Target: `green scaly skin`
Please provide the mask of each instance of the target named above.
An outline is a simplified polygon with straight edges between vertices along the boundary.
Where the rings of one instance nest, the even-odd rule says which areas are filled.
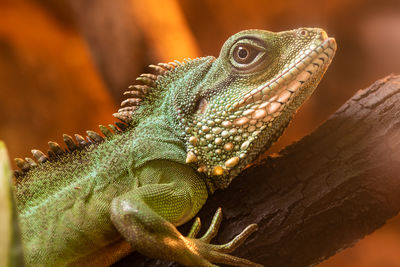
[[[223,46],[218,58],[206,57],[181,63],[162,64],[157,68],[161,74],[152,78],[153,82],[146,78],[138,78],[152,87],[146,86],[140,93],[145,95],[138,108],[134,112],[135,100],[129,100],[116,116],[130,124],[127,130],[108,136],[104,141],[94,143],[68,153],[64,153],[34,167],[22,160],[16,162],[26,172],[17,177],[16,194],[26,266],[55,266],[83,264],[84,260],[97,265],[102,256],[107,259],[101,262],[106,266],[121,256],[117,250],[107,250],[112,245],[127,240],[134,250],[151,257],[175,261],[188,266],[216,266],[213,264],[227,264],[237,266],[257,266],[254,262],[228,255],[256,229],[256,225],[251,225],[229,243],[222,245],[208,244],[217,232],[222,210],[217,211],[211,227],[203,237],[195,238],[201,223],[197,218],[188,236],[183,235],[175,228],[194,217],[214,190],[227,187],[233,178],[279,137],[300,105],[309,97],[321,79],[335,52],[336,46],[334,39],[328,38],[324,30],[313,28],[302,28],[297,30],[275,33],[259,30],[249,30],[238,33],[229,38]],[[127,94],[138,95],[139,91],[133,91]],[[57,155],[57,147],[52,149]]]

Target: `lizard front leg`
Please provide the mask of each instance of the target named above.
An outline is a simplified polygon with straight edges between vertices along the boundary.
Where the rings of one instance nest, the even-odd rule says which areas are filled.
[[[255,224],[249,227],[236,238],[227,244],[223,245],[214,245],[208,243],[216,235],[221,217],[220,210],[216,215],[210,228],[202,238],[195,238],[200,226],[198,218],[187,237],[183,236],[175,227],[187,221],[193,217],[204,203],[208,194],[204,181],[189,167],[181,165],[181,167],[167,170],[157,184],[147,184],[126,193],[114,199],[111,205],[111,219],[115,226],[122,235],[132,246],[136,250],[149,257],[175,261],[188,266],[216,266],[212,263],[220,263],[238,266],[257,266],[257,264],[247,260],[232,256],[226,253],[231,251],[246,238],[249,234],[255,230]]]

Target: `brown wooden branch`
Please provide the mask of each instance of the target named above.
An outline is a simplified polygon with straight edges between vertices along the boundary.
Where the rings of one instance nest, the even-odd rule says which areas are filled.
[[[267,159],[249,168],[236,178],[227,190],[216,192],[209,200],[199,215],[206,226],[218,206],[223,207],[224,217],[219,234],[214,242],[220,243],[228,241],[250,223],[258,223],[260,229],[234,254],[270,266],[308,266],[319,262],[376,230],[400,211],[400,77],[392,75],[376,82],[370,87],[357,93],[320,127],[308,136],[283,150],[281,156]],[[166,266],[171,264],[147,259],[136,252],[114,266]]]

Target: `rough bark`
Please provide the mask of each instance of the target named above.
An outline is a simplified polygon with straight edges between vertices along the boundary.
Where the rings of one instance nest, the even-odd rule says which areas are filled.
[[[260,229],[241,247],[233,254],[270,266],[307,266],[315,264],[345,248],[382,226],[386,220],[397,214],[400,209],[400,103],[400,76],[392,75],[376,82],[367,89],[361,90],[348,101],[322,125],[311,134],[281,151],[280,156],[264,160],[250,167],[234,180],[227,190],[217,192],[211,197],[199,214],[206,226],[218,206],[223,207],[224,219],[215,243],[226,242],[250,223],[258,223]],[[172,264],[148,259],[135,252],[114,266],[167,266]]]

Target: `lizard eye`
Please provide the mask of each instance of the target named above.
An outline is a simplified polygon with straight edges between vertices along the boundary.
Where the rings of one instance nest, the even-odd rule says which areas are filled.
[[[248,70],[252,68],[260,63],[264,57],[265,53],[265,49],[259,45],[255,43],[251,42],[240,42],[233,46],[231,54],[231,58],[230,60],[232,65],[236,68],[240,70]]]
[[[258,52],[257,50],[253,49],[250,47],[242,45],[238,45],[240,46],[236,46],[233,53],[233,57],[236,62],[240,64],[248,64],[252,62],[256,56]]]

